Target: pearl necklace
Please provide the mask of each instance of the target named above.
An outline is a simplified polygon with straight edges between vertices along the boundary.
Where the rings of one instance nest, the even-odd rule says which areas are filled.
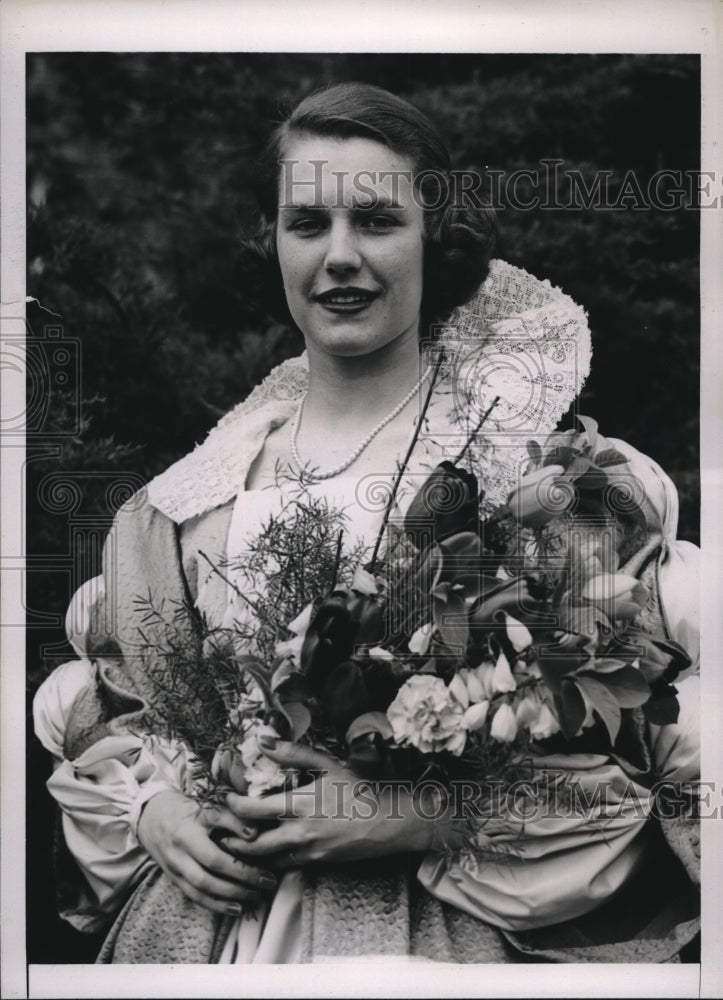
[[[293,421],[290,448],[293,459],[298,468],[311,480],[321,481],[332,478],[344,471],[351,466],[371,442],[406,406],[417,393],[431,372],[431,368],[428,367],[419,380],[410,391],[390,413],[373,428],[357,447],[347,460],[329,471],[323,472],[305,472],[305,466],[299,454],[298,447],[298,436],[306,395],[301,399]]]

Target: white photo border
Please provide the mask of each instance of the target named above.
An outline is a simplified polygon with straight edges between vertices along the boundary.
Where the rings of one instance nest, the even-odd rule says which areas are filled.
[[[24,327],[25,279],[25,53],[63,51],[434,52],[553,52],[700,53],[702,75],[702,169],[721,177],[721,71],[722,6],[714,0],[497,0],[486,2],[430,0],[367,0],[355,6],[324,0],[3,0],[0,15],[2,34],[1,160],[2,336]],[[25,965],[24,732],[24,629],[11,626],[3,629],[1,684],[2,710],[2,997],[45,997],[366,996],[717,996],[722,994],[723,882],[716,860],[723,856],[723,823],[703,823],[703,929],[701,965],[550,965],[470,966],[356,961],[318,967],[114,966]],[[723,775],[716,722],[723,704],[723,672],[715,672],[716,656],[723,655],[722,616],[716,613],[723,574],[723,465],[721,461],[723,349],[719,328],[723,312],[721,211],[701,211],[702,377],[701,388],[702,586],[701,659],[709,665],[703,673],[703,774],[722,788]],[[24,459],[22,443],[2,444],[2,623],[23,621],[21,472]],[[2,399],[3,414],[19,413],[25,405],[12,386]]]

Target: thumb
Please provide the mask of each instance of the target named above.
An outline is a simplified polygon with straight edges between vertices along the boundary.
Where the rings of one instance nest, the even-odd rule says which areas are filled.
[[[260,748],[265,756],[282,766],[313,771],[323,771],[329,773],[346,773],[344,766],[338,760],[327,754],[301,744],[278,740],[272,737],[263,737],[259,742]]]

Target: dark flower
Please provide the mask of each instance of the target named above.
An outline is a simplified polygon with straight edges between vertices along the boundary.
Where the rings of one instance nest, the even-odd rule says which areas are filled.
[[[347,606],[354,629],[354,643],[358,645],[373,646],[382,641],[384,633],[381,610],[375,597],[351,590],[347,598]]]
[[[446,461],[436,467],[415,496],[407,512],[404,522],[405,531],[417,548],[422,550],[434,541],[439,542],[452,535],[469,531],[479,533],[479,505],[481,497],[476,476]]]
[[[430,594],[436,586],[445,583],[464,586],[467,597],[475,597],[479,594],[480,568],[482,548],[479,536],[470,532],[464,532],[450,537],[444,542],[430,547],[419,557],[415,572],[415,585]]]
[[[334,668],[352,656],[355,646],[374,645],[381,641],[384,632],[381,612],[375,597],[353,590],[349,592],[337,591],[323,601],[313,617],[305,636],[301,651],[301,668],[308,680],[313,693],[320,691]]]
[[[347,607],[347,596],[345,592],[336,592],[323,601],[314,615],[305,636],[300,657],[302,671],[307,677],[312,687],[317,687],[336,664],[350,656],[353,650],[354,632],[351,615]]]
[[[371,701],[368,688],[360,664],[350,658],[338,664],[331,669],[322,686],[319,696],[319,700],[326,718],[339,734],[345,733],[351,723],[359,716],[371,709]]]

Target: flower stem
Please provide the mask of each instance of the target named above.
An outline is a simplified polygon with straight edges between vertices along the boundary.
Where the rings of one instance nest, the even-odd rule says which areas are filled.
[[[398,489],[416,444],[430,403],[444,355],[440,350],[430,381],[427,392],[412,439],[402,462],[398,469],[385,509],[383,519],[376,540],[371,560],[369,564],[369,572],[373,574],[378,556],[381,543],[386,530],[393,505],[395,501]]]
[[[453,464],[456,465],[460,464],[469,448],[472,441],[476,436],[486,421],[488,417],[499,401],[499,395],[494,398],[491,404],[480,419],[476,427],[468,437],[464,446],[454,460]]]
[[[340,528],[338,535],[337,544],[331,584],[331,591],[333,592],[336,588],[338,576],[341,560],[344,529]]]
[[[206,554],[203,550],[198,550],[200,555],[207,561],[211,568],[226,584],[232,588],[239,597],[243,600],[255,611],[255,606],[242,592],[237,585],[232,582],[228,577],[224,575]]]

